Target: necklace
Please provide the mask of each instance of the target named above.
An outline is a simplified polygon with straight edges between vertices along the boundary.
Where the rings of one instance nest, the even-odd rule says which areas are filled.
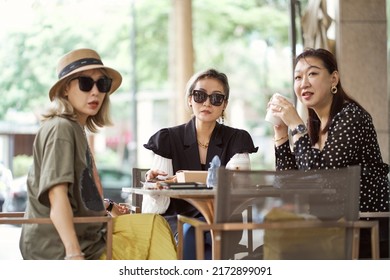
[[[203,148],[206,149],[208,148],[209,144],[210,143],[204,143],[206,144],[201,143],[198,139],[197,141],[198,145]]]

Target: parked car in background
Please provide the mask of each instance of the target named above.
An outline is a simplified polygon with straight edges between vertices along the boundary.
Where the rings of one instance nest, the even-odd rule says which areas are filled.
[[[5,199],[11,187],[13,179],[13,175],[11,170],[6,166],[5,165],[1,159],[0,162],[0,212],[2,212],[4,201],[5,203]]]
[[[110,167],[98,167],[98,170],[101,181],[103,187],[104,197],[112,200],[118,203],[126,202],[126,197],[127,199],[128,194],[122,194],[122,188],[124,187],[128,188],[132,186],[132,176],[131,172]]]
[[[15,178],[8,193],[6,194],[5,201],[3,207],[3,211],[6,212],[24,212],[26,207],[27,195],[27,186],[26,182],[27,176],[20,176],[22,177]]]
[[[2,212],[3,206],[5,200],[5,196],[1,191],[0,194],[0,212]]]
[[[124,170],[120,170],[112,167],[101,167],[103,168],[98,168],[98,170],[101,181],[103,187],[104,197],[112,200],[118,203],[122,203],[126,201],[128,194],[122,193],[122,187],[131,187],[132,183],[132,173]],[[14,179],[12,187],[10,191],[7,195],[3,207],[3,212],[24,212],[26,208],[27,194],[27,186],[26,182],[27,176],[22,176]]]

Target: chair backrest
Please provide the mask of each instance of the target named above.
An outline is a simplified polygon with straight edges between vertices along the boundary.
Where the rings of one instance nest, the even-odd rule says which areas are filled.
[[[142,188],[143,186],[141,182],[145,181],[145,176],[146,172],[150,169],[139,168],[135,168],[135,166],[132,170],[132,181],[133,179],[132,186],[134,188]],[[138,195],[134,193],[128,198],[131,199],[130,204],[140,209],[142,209],[142,195]]]
[[[341,220],[348,221],[358,221],[359,215],[360,167],[354,166],[346,168],[327,170],[303,171],[296,170],[276,171],[253,170],[249,171],[235,171],[222,168],[219,169],[215,203],[215,223],[238,222],[244,222],[263,223],[267,221],[296,220],[337,221]],[[314,252],[303,253],[305,244],[297,244],[298,240],[292,240],[295,235],[303,241],[312,238],[315,243],[322,244],[317,238],[323,232],[325,239],[334,239],[338,231],[331,228],[327,234],[325,229],[296,229],[268,230],[263,231],[249,232],[222,232],[222,259],[238,258],[236,254],[240,252],[240,248],[246,248],[241,255],[247,258],[260,258],[269,257],[271,251],[277,251],[278,257],[287,259],[292,258],[307,259],[318,257],[310,255]],[[341,241],[345,246],[341,256],[322,256],[326,258],[347,258],[351,251],[351,236],[352,231],[343,229]],[[295,242],[294,246],[299,246],[299,254],[295,255],[279,252],[289,246],[291,242]],[[278,244],[269,250],[269,244]],[[313,243],[306,245],[313,248]],[[333,249],[324,248],[329,252]],[[307,236],[302,235],[305,231]]]
[[[113,220],[111,216],[90,216],[88,217],[74,217],[72,221],[76,224],[81,223],[81,224],[90,223],[107,223],[106,238],[106,253],[105,255],[107,259],[112,259],[113,224]],[[26,218],[24,212],[0,212],[0,225],[7,224],[11,225],[34,224],[52,224],[51,218]]]

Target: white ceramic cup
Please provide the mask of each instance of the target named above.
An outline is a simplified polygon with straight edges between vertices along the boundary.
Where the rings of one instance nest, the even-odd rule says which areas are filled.
[[[227,163],[226,168],[226,169],[237,170],[250,170],[251,168],[249,159],[245,157],[239,157],[235,156]]]
[[[265,118],[266,121],[272,123],[274,125],[279,125],[283,123],[283,120],[282,122],[281,118],[274,116],[271,109],[267,109],[267,112]],[[286,99],[290,102],[291,102],[290,99],[284,96],[279,93],[274,93],[271,98],[271,102],[273,98],[278,96],[282,97]]]

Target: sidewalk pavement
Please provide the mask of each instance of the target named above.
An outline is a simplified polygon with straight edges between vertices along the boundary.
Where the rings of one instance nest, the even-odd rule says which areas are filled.
[[[21,227],[16,226],[12,225],[0,225],[0,260],[20,260],[23,258],[22,257],[19,250],[19,240],[21,231]]]

